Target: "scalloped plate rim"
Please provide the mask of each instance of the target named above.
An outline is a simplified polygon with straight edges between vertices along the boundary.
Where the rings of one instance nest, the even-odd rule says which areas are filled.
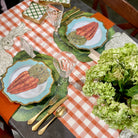
[[[99,25],[103,34],[102,33],[103,37],[102,35],[102,40],[99,40],[101,41],[93,45],[89,46],[85,46],[85,44],[83,45],[72,44],[77,48],[80,49],[88,49],[88,50],[97,48],[102,46],[107,40],[107,32],[108,32],[106,28],[104,26],[102,22],[97,20],[97,19],[93,17],[88,17],[84,16],[79,18],[78,18],[71,21],[67,26],[66,33],[65,32],[66,36],[71,32],[71,30],[76,23],[79,22],[83,21],[87,21],[91,22],[94,21],[98,22]]]
[[[4,77],[2,79],[3,90],[3,94],[7,96],[10,101],[13,102],[20,103],[22,105],[26,105],[34,103],[37,103],[41,101],[47,96],[51,93],[51,89],[52,85],[54,82],[54,80],[52,74],[52,70],[48,67],[47,66],[43,61],[39,61],[32,59],[26,59],[28,60],[17,61],[11,66],[7,68],[7,70]],[[26,65],[30,65],[30,62],[32,66],[33,65],[38,64],[36,63],[42,64],[46,66],[50,74],[50,75],[47,80],[48,84],[47,82],[44,92],[43,90],[42,93],[37,96],[33,98],[29,98],[27,99],[15,96],[17,95],[15,94],[11,94],[6,91],[6,89],[9,84],[7,84],[7,81],[8,78],[8,82],[10,77],[15,70],[12,70],[12,68],[16,68],[14,67],[18,65],[18,64],[22,64],[25,63]],[[10,76],[7,76],[7,75],[9,72],[10,70]],[[5,82],[7,85],[5,87]]]

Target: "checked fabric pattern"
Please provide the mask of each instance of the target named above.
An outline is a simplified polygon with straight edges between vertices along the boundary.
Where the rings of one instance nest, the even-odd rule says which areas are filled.
[[[39,20],[46,12],[46,7],[43,6],[38,4],[39,3],[32,2],[27,10],[23,12],[23,14],[31,18]]]
[[[92,110],[94,105],[96,102],[97,97],[87,97],[83,94],[82,89],[83,83],[84,85],[85,76],[85,72],[92,66],[96,64],[96,62],[92,61],[91,62],[83,63],[77,60],[77,64],[71,74],[69,78],[70,85],[68,87],[68,95],[69,97],[67,101],[63,104],[67,109],[67,114],[60,119],[61,122],[73,133],[75,137],[80,138],[118,138],[120,133],[116,130],[109,128],[107,124],[102,120],[92,114]],[[22,16],[22,12],[25,11],[32,1],[30,0],[26,0],[0,15],[0,39],[8,34],[10,30],[16,27],[22,22],[24,22],[26,26],[32,30],[26,33],[22,36],[36,51],[55,57],[57,53],[61,52],[57,45],[54,41],[53,38],[53,34],[54,28],[50,22],[49,22],[48,18],[44,20],[42,24],[41,25],[37,24],[34,23],[29,20],[24,19]],[[6,51],[14,57],[22,48],[19,37],[15,37],[13,47],[8,51]],[[37,2],[39,1],[35,0],[33,1]]]

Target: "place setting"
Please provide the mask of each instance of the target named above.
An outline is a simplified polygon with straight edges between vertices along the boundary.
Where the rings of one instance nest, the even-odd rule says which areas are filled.
[[[106,21],[103,23],[100,19],[99,21],[100,17],[102,20],[102,15],[98,14],[93,14],[86,12],[84,12],[79,9],[75,7],[73,7],[73,8],[65,12],[64,12],[60,27],[58,31],[58,35],[54,34],[54,40],[57,44],[60,49],[69,52],[73,53],[79,61],[84,62],[88,62],[94,60],[90,57],[89,56],[92,50],[98,51],[99,52],[103,51],[105,43],[107,42],[107,40],[111,39],[111,35],[114,31],[113,28],[110,28],[114,25],[112,23],[110,24],[109,22],[109,28],[105,25],[107,25]]]
[[[27,124],[31,126],[32,127],[32,131],[36,131],[39,127],[46,119],[51,117],[51,121],[42,129],[42,128],[38,131],[38,135],[42,135],[45,131],[48,126],[58,117],[60,117],[67,112],[65,107],[61,106],[59,106],[65,102],[68,98],[67,93],[67,87],[68,83],[67,78],[68,80],[69,75],[74,67],[69,67],[67,71],[67,75],[60,75],[62,76],[64,80],[62,80],[58,74],[61,74],[61,72],[57,73],[56,74],[59,80],[59,82],[55,79],[54,78],[52,74],[53,70],[46,66],[45,62],[41,61],[38,61],[34,59],[25,59],[27,60],[16,61],[12,66],[7,69],[7,71],[3,77],[2,81],[3,89],[3,93],[10,101],[15,103],[19,103],[22,109],[18,109],[15,116],[13,114],[13,119],[20,121],[27,121]],[[17,60],[19,58],[20,54],[24,56],[28,54],[24,51],[20,51],[18,54]],[[56,109],[55,117],[53,118],[52,119],[51,115]],[[62,88],[62,93],[58,93],[63,86],[66,87],[64,91]],[[52,59],[52,57],[51,56],[51,62],[56,62]],[[55,68],[57,68],[57,63],[55,63]],[[14,61],[16,57],[15,55],[14,59]],[[55,80],[56,82],[54,85]],[[52,88],[52,93],[51,91]],[[53,64],[54,67],[54,63]]]

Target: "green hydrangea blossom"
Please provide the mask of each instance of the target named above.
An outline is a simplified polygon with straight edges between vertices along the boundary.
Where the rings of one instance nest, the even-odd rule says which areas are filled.
[[[135,132],[136,133],[138,133],[138,117],[136,113],[132,109],[134,102],[132,99],[135,96],[133,95],[138,93],[137,87],[138,83],[138,48],[135,44],[129,43],[124,45],[124,47],[113,49],[105,50],[101,55],[97,65],[91,67],[86,73],[86,80],[83,89],[84,94],[88,96],[97,95],[99,96],[97,103],[94,107],[92,113],[93,113],[97,116],[105,121],[111,127],[117,129],[122,129],[127,128]]]

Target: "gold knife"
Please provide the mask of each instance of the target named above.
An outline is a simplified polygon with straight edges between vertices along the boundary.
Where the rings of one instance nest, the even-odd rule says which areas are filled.
[[[36,131],[38,128],[43,122],[44,120],[45,122],[45,119],[57,109],[64,101],[68,99],[68,96],[65,97],[58,102],[52,107],[49,109],[47,113],[44,117],[45,118],[43,118],[32,127],[32,131]]]

